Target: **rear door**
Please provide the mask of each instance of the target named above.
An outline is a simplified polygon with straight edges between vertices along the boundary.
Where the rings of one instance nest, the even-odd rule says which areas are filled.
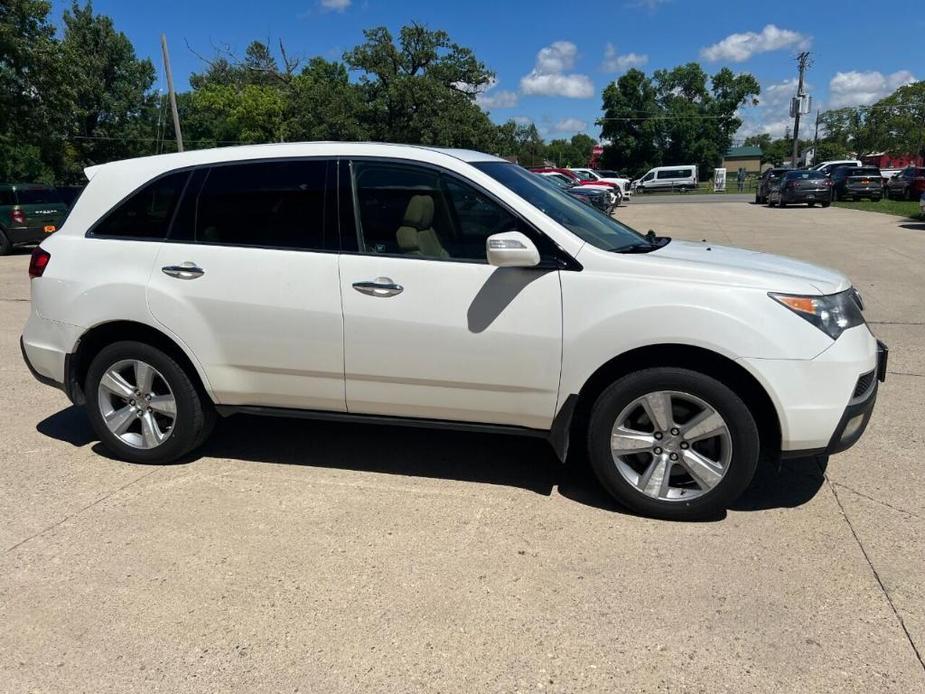
[[[343,367],[343,326],[338,283],[335,160],[303,159],[227,164],[199,170],[192,177],[174,221],[168,241],[161,246],[148,287],[148,300],[152,315],[190,348],[202,365],[218,403],[339,411],[345,410]]]
[[[25,221],[21,226],[41,230],[47,233],[52,233],[59,228],[67,212],[67,206],[55,189],[48,187],[31,186],[16,189],[16,206],[22,211]]]
[[[455,176],[428,167],[372,160],[354,162],[354,197],[357,205],[358,251],[341,255],[341,292],[343,296],[347,401],[349,412],[548,428],[554,416],[560,370],[562,329],[560,280],[558,269],[495,268],[486,263],[486,238],[493,233],[516,230],[536,235],[522,220],[491,197]],[[542,254],[545,237],[534,236]]]

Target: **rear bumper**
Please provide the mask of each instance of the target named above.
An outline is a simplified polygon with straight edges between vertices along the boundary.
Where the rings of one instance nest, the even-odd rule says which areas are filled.
[[[10,227],[5,230],[5,234],[11,243],[15,245],[38,243],[49,236],[49,232],[45,232],[43,227]]]
[[[69,368],[70,355],[84,330],[76,326],[51,320],[38,315],[34,308],[25,325],[20,341],[23,358],[32,375],[43,384],[50,385],[68,392]]]
[[[831,191],[827,188],[822,190],[792,191],[787,191],[781,195],[785,203],[818,202],[828,202],[831,198]]]

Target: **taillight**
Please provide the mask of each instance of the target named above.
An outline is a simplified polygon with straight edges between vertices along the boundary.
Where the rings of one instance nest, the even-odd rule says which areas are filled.
[[[34,278],[41,277],[47,267],[51,257],[50,253],[37,246],[32,253],[29,266],[29,274],[30,278]]]
[[[14,209],[11,214],[12,221],[16,224],[23,225],[25,224],[25,215],[21,209]]]

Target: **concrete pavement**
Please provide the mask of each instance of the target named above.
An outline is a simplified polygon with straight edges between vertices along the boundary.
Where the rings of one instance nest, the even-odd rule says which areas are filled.
[[[925,225],[843,209],[770,209],[746,204],[636,205],[633,201],[616,215],[643,231],[784,253],[848,271],[864,294],[872,327],[892,347],[890,373],[868,433],[856,447],[824,463],[796,461],[762,469],[754,485],[730,512],[710,523],[680,524],[637,518],[617,510],[584,472],[560,468],[544,442],[510,437],[240,417],[222,422],[198,460],[166,467],[131,466],[102,455],[83,414],[61,395],[34,382],[19,358],[18,336],[28,311],[27,255],[0,259],[0,552],[0,691],[384,691],[925,691],[925,583],[925,468],[925,322]]]

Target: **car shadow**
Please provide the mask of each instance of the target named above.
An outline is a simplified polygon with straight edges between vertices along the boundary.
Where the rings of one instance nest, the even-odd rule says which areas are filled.
[[[925,221],[920,223],[908,223],[900,224],[899,226],[904,229],[907,229],[915,231],[925,231]]]
[[[580,451],[573,452],[566,464],[559,463],[547,441],[537,438],[380,425],[263,417],[241,414],[219,420],[209,441],[197,452],[175,464],[185,466],[205,457],[439,479],[508,486],[550,497],[554,491],[573,502],[611,512],[634,515],[616,503],[601,487]],[[798,507],[812,499],[823,483],[822,468],[814,459],[762,463],[750,488],[729,508],[735,512]],[[113,457],[98,442],[82,407],[70,406],[37,423],[37,432],[76,447],[91,445],[94,452],[106,458]],[[702,520],[712,522],[724,520],[726,511]]]

